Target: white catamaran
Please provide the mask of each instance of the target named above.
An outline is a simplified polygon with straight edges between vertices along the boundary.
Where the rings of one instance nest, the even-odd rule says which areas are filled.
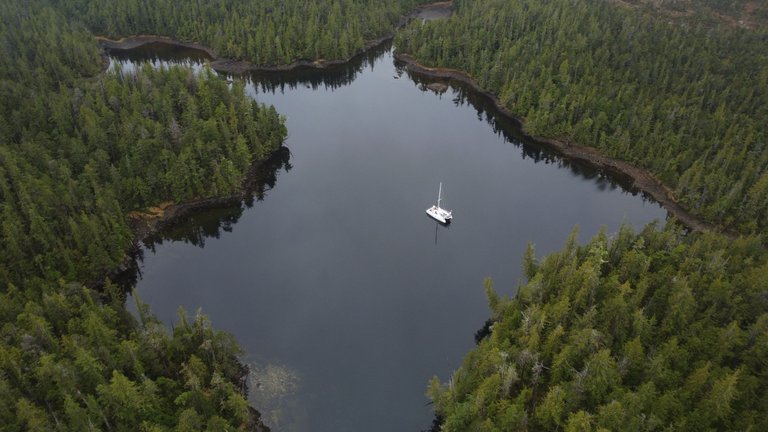
[[[426,213],[431,217],[443,224],[447,224],[451,222],[452,218],[452,211],[444,209],[440,207],[442,186],[442,183],[440,183],[438,196],[437,205],[434,205],[426,210]]]

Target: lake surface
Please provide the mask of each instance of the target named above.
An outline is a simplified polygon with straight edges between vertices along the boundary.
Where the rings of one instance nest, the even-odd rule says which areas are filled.
[[[429,427],[433,413],[424,394],[428,380],[435,374],[445,382],[474,344],[473,336],[489,315],[483,291],[483,278],[491,277],[499,294],[514,295],[522,280],[521,259],[528,242],[534,243],[538,257],[561,248],[574,225],[580,225],[580,241],[589,240],[603,225],[611,234],[624,222],[638,227],[667,215],[658,205],[624,189],[598,172],[561,160],[522,139],[509,121],[497,119],[488,102],[460,85],[441,93],[426,89],[427,82],[396,67],[387,45],[346,66],[325,72],[249,75],[247,91],[259,101],[273,105],[288,118],[287,153],[268,170],[264,191],[254,201],[235,208],[204,211],[146,246],[136,291],[161,319],[172,326],[179,306],[192,313],[201,308],[216,328],[233,333],[247,353],[245,359],[254,369],[249,398],[275,431],[418,431]],[[436,200],[439,181],[443,183],[444,206],[453,210],[454,222],[448,227],[439,226],[424,213]],[[121,60],[127,70],[141,53],[132,53],[133,59]]]

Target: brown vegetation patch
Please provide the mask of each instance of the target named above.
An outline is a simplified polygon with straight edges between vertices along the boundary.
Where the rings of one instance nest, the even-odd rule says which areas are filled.
[[[675,19],[690,19],[698,14],[701,14],[727,26],[751,29],[766,29],[768,25],[768,4],[759,0],[738,0],[734,2],[734,6],[726,10],[719,10],[711,7],[699,0],[678,0],[674,1],[654,0],[610,0],[617,5],[629,8],[637,8],[649,6],[655,13]]]

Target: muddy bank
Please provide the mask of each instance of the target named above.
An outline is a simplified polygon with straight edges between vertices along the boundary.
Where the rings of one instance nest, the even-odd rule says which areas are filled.
[[[218,72],[240,75],[251,72],[285,72],[301,68],[305,68],[324,69],[345,64],[351,61],[355,58],[393,38],[393,34],[389,34],[381,38],[369,41],[365,43],[363,48],[356,51],[348,58],[339,60],[327,60],[323,59],[311,60],[298,60],[286,65],[264,66],[255,64],[245,60],[237,60],[222,58],[217,58],[210,62],[211,67]]]
[[[527,136],[533,141],[552,150],[563,157],[581,162],[610,174],[615,177],[626,179],[632,188],[651,197],[685,226],[694,231],[717,231],[732,237],[737,237],[734,233],[704,221],[688,212],[678,204],[670,188],[665,185],[649,171],[626,162],[603,155],[597,149],[573,143],[555,139],[535,136]],[[395,53],[396,60],[402,63],[409,71],[435,78],[454,80],[467,85],[490,100],[498,111],[512,120],[522,128],[524,124],[524,120],[516,116],[500,104],[496,95],[480,88],[468,73],[457,70],[442,68],[431,68],[418,63],[410,54]]]
[[[324,69],[345,64],[362,54],[376,47],[393,38],[393,33],[381,38],[366,42],[363,48],[354,52],[349,58],[338,60],[327,60],[323,59],[311,60],[298,60],[289,64],[272,66],[258,65],[246,60],[238,60],[219,57],[212,49],[199,44],[178,41],[167,37],[146,35],[125,37],[118,40],[113,40],[103,37],[97,38],[103,49],[107,51],[127,51],[147,45],[154,44],[200,51],[212,69],[218,72],[227,74],[240,75],[252,72],[286,72],[296,69],[303,68]]]
[[[210,60],[216,59],[217,57],[213,50],[203,45],[195,43],[178,41],[169,37],[149,35],[139,35],[135,36],[125,37],[115,40],[100,36],[96,36],[97,41],[104,50],[131,50],[149,44],[163,44],[185,48],[199,51],[204,54]]]
[[[97,36],[97,40],[104,50],[129,50],[150,44],[160,44],[195,50],[199,50],[210,63],[211,68],[218,72],[239,75],[251,72],[283,72],[301,68],[323,69],[346,64],[358,56],[392,39],[394,35],[394,30],[380,38],[365,42],[363,47],[355,51],[347,59],[331,60],[322,59],[310,60],[299,60],[283,65],[258,65],[246,60],[239,60],[220,57],[213,49],[198,43],[180,41],[165,36],[141,35],[125,37],[115,40],[102,36]],[[413,19],[421,19],[425,20],[442,19],[449,17],[451,13],[452,1],[447,1],[428,4],[419,6],[410,13],[401,19],[396,28],[400,28]]]

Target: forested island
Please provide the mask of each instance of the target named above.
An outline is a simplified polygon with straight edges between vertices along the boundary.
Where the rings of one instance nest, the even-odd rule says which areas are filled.
[[[765,251],[768,209],[768,8],[759,2],[703,0],[655,2],[454,0],[452,19],[432,22],[415,20],[396,34],[396,48],[425,66],[463,71],[523,121],[526,133],[599,149],[603,154],[641,166],[656,175],[686,210],[739,238],[732,240],[717,233],[688,233],[676,225],[602,233],[582,247],[571,237],[562,251],[537,260],[531,246],[523,264],[528,281],[513,299],[499,298],[487,282],[493,324],[448,383],[429,383],[441,430],[768,430],[768,257]],[[151,2],[143,0],[10,1],[0,9],[0,379],[0,420],[6,431],[91,430],[264,430],[257,412],[246,402],[246,367],[239,362],[240,348],[231,336],[215,330],[205,316],[183,314],[170,333],[139,301],[137,317],[126,311],[126,293],[109,279],[138,240],[130,219],[159,204],[239,197],[250,173],[282,146],[288,132],[281,114],[248,98],[239,79],[230,84],[208,68],[198,73],[187,67],[107,69],[96,35],[115,38],[149,34],[204,46],[221,56],[270,67],[315,60],[345,60],[396,29],[407,13],[426,1],[396,0]]]

